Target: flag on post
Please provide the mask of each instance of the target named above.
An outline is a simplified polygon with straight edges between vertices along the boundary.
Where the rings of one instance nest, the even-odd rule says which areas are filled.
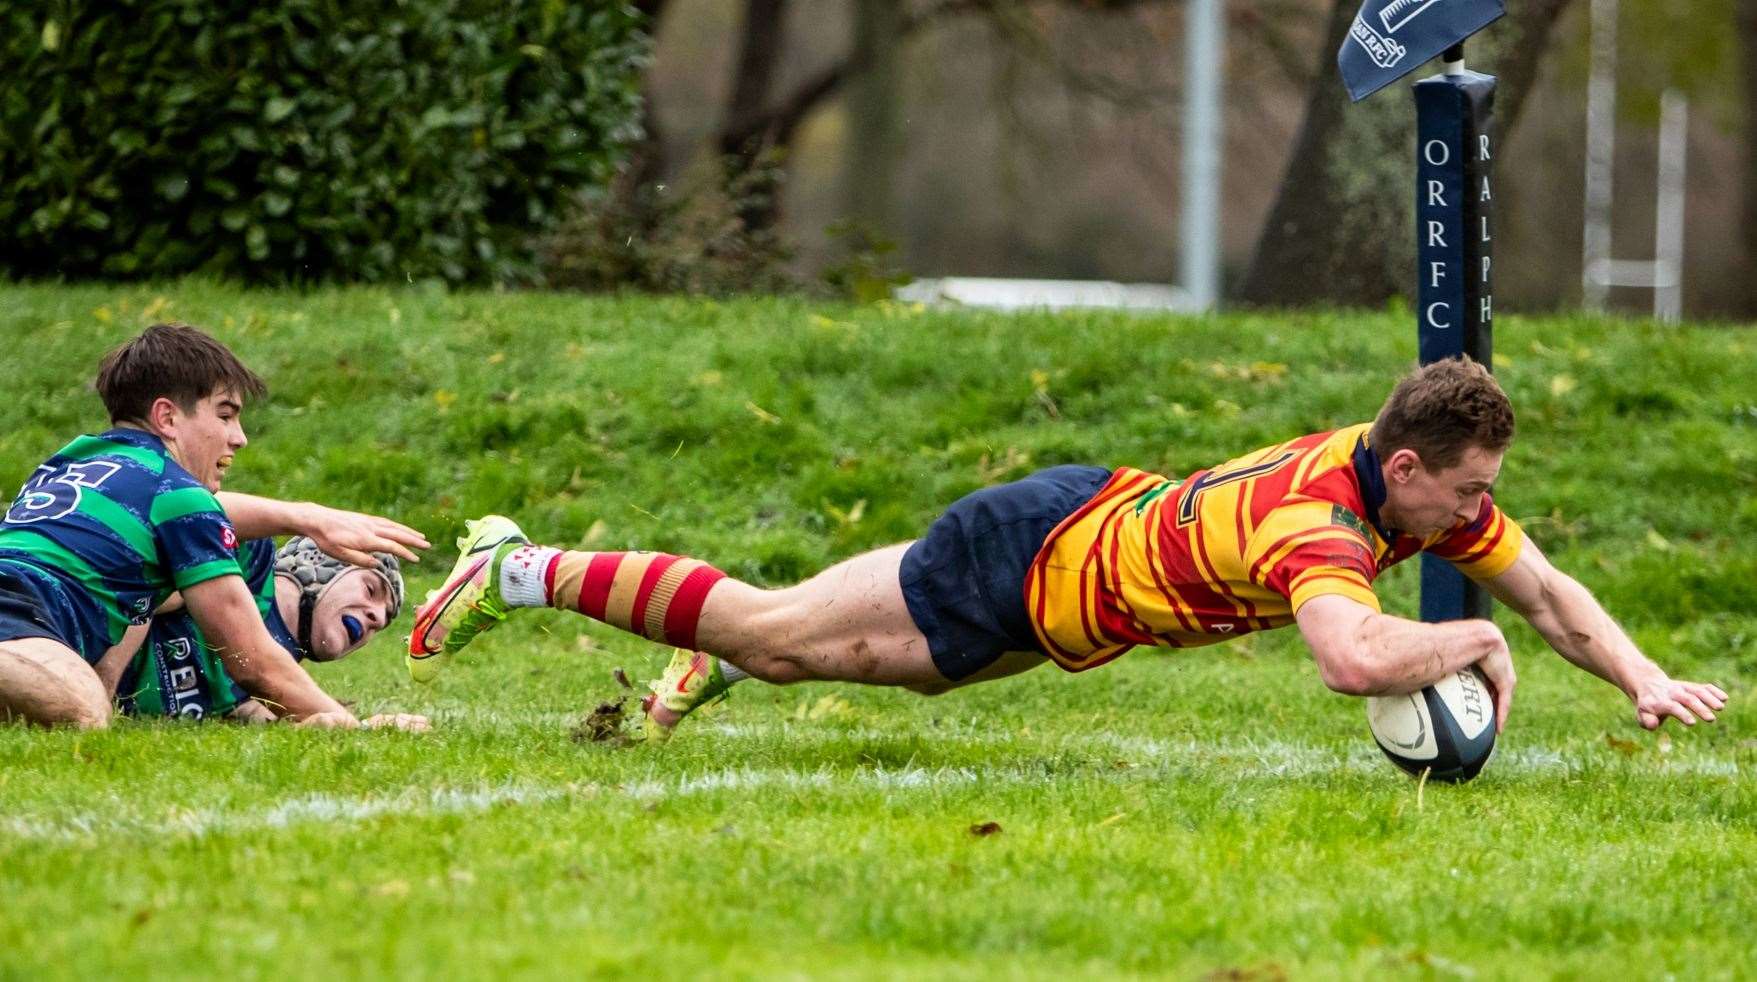
[[[1464,40],[1505,14],[1503,0],[1365,0],[1338,52],[1338,63],[1343,80],[1353,101],[1359,101],[1418,68],[1453,45]]]

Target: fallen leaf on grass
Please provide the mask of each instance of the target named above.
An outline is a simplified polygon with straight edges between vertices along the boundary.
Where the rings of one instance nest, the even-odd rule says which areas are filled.
[[[634,687],[625,670],[620,667],[618,667],[613,670],[612,674],[615,681],[625,690],[632,690]]]
[[[969,828],[970,835],[980,837],[985,837],[997,834],[1001,831],[1001,825],[997,822],[990,821],[972,824]]]
[[[832,693],[825,695],[814,702],[803,701],[796,707],[793,718],[799,721],[808,721],[842,719],[859,719],[860,713],[844,699]]]
[[[1608,733],[1604,735],[1606,744],[1612,749],[1626,756],[1633,756],[1641,751],[1641,747],[1636,742],[1618,737]]]

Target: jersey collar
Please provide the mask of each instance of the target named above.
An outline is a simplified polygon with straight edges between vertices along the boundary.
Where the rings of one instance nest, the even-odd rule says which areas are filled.
[[[1395,542],[1398,532],[1386,526],[1381,518],[1380,509],[1387,497],[1381,462],[1377,454],[1367,443],[1364,433],[1358,440],[1352,455],[1352,461],[1366,511],[1366,518],[1386,543]]]
[[[114,427],[100,434],[99,438],[108,441],[141,448],[168,455],[168,452],[161,438],[146,430],[130,427]]]

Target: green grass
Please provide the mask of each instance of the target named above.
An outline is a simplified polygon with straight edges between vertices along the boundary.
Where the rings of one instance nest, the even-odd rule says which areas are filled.
[[[516,619],[427,689],[406,683],[391,637],[318,676],[365,711],[425,711],[438,725],[427,736],[131,723],[90,735],[0,727],[0,978],[231,972],[245,976],[976,977],[1746,977],[1757,902],[1757,729],[1747,705],[1757,693],[1757,334],[1595,319],[1502,319],[1497,367],[1521,414],[1498,497],[1555,559],[1599,594],[1652,656],[1682,676],[1719,681],[1736,699],[1718,726],[1644,734],[1617,692],[1567,666],[1503,614],[1523,681],[1498,757],[1472,785],[1417,788],[1376,754],[1358,701],[1330,694],[1289,632],[1176,655],[1140,652],[1081,677],[1045,671],[935,699],[849,686],[741,687],[730,704],[661,751],[574,742],[568,734],[586,708],[616,694],[611,668],[651,676],[664,652],[558,613]],[[88,379],[101,352],[155,316],[207,325],[268,377],[274,395],[245,415],[253,440],[228,479],[232,488],[385,511],[444,541],[464,516],[500,509],[555,544],[683,550],[756,582],[784,584],[844,555],[913,536],[958,494],[1059,462],[1118,463],[1179,473],[1295,433],[1367,419],[1415,350],[1407,316],[1283,313],[1190,320],[1100,315],[1001,317],[757,300],[732,303],[399,291],[247,292],[192,281],[153,288],[0,288],[0,334],[12,349],[0,437],[0,481],[17,481],[73,433],[103,425]],[[1414,609],[1413,568],[1380,580],[1388,610]],[[417,595],[451,562],[442,545],[413,578]]]

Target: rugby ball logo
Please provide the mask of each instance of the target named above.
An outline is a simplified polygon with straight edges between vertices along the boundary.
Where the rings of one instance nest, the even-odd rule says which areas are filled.
[[[1469,666],[1414,694],[1367,698],[1367,717],[1372,734],[1385,755],[1406,772],[1418,776],[1426,772],[1431,780],[1464,781],[1477,776],[1494,750],[1493,701],[1486,678],[1475,666]]]

